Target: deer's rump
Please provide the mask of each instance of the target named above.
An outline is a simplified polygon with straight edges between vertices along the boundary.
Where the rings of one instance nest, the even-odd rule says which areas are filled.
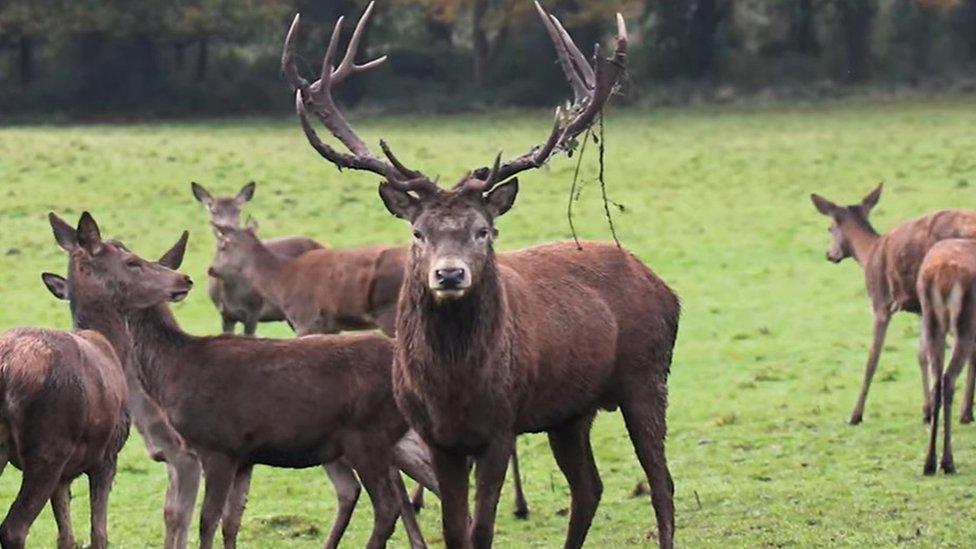
[[[874,269],[866,269],[869,284],[872,284],[870,271],[883,273],[883,282],[887,287],[889,299],[896,309],[919,313],[920,307],[916,289],[916,284],[920,266],[926,254],[933,245],[940,241],[952,238],[976,238],[976,211],[962,210],[947,210],[937,212],[900,224],[883,236],[879,246],[879,251],[872,259]]]
[[[128,434],[128,418],[126,410],[126,387],[123,373],[115,353],[101,335],[90,331],[71,333],[45,329],[19,328],[10,330],[0,335],[0,421],[2,434],[16,436],[0,441],[0,451],[7,451],[13,464],[20,468],[19,453],[39,444],[48,445],[58,440],[72,443],[74,450],[62,473],[63,478],[72,478],[115,454],[123,445]],[[17,448],[12,445],[18,438],[23,448]]]

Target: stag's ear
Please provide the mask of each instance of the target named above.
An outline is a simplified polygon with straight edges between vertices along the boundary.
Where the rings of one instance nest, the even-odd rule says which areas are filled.
[[[397,189],[388,183],[385,182],[380,184],[379,189],[380,196],[388,210],[395,216],[412,222],[420,212],[420,200],[404,191]]]
[[[188,231],[184,231],[178,241],[167,251],[162,255],[158,261],[158,263],[168,268],[175,270],[181,266],[186,249],[188,238]]]
[[[241,189],[234,199],[240,204],[242,204],[252,199],[255,191],[256,184],[253,180],[241,188]]]
[[[883,187],[883,183],[879,183],[875,189],[862,199],[861,203],[861,207],[864,211],[866,213],[870,212],[877,204],[880,198]]]
[[[95,255],[99,253],[102,249],[102,242],[99,227],[89,212],[85,211],[81,215],[76,232],[76,238],[79,245],[87,250],[90,254]]]
[[[66,222],[51,211],[49,214],[49,221],[52,228],[55,239],[61,248],[69,252],[73,251],[78,246],[76,229],[72,227]]]
[[[820,213],[827,216],[831,215],[839,208],[836,204],[817,194],[811,194],[811,200],[813,204]]]
[[[208,191],[200,185],[195,182],[191,182],[191,190],[195,198],[200,202],[208,206],[212,201],[212,197]]]
[[[41,276],[44,283],[52,294],[59,299],[67,301],[69,300],[69,293],[66,279],[56,274],[44,272]]]
[[[516,198],[518,191],[518,178],[513,178],[508,181],[494,188],[485,198],[486,206],[491,217],[495,218],[504,214],[511,208]]]

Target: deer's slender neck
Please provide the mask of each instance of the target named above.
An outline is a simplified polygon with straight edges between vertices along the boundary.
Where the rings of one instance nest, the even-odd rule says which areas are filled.
[[[111,304],[100,302],[89,302],[72,298],[70,304],[74,329],[98,331],[106,338],[117,354],[120,361],[125,364],[131,352],[132,344],[131,339],[123,318]]]
[[[159,305],[146,309],[127,312],[125,320],[132,337],[133,347],[133,358],[139,374],[139,379],[146,393],[160,405],[165,406],[170,400],[166,383],[167,379],[175,379],[181,376],[170,371],[182,362],[180,353],[193,338],[182,331],[167,306]]]
[[[842,228],[850,245],[853,258],[863,267],[865,265],[880,239],[880,235],[876,232],[869,222],[858,220],[850,220],[843,224]]]

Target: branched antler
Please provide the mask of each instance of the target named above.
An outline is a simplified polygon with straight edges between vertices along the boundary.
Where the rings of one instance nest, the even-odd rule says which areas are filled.
[[[337,68],[333,65],[344,17],[338,19],[332,33],[323,61],[319,79],[311,84],[299,74],[294,59],[293,51],[300,25],[300,14],[295,17],[285,40],[281,63],[284,74],[295,93],[296,111],[305,134],[311,146],[322,156],[340,169],[346,168],[373,172],[383,177],[395,187],[423,194],[437,192],[437,186],[418,171],[408,168],[396,158],[385,142],[379,143],[388,161],[375,156],[364,142],[356,133],[336,106],[332,96],[333,87],[352,75],[370,70],[387,61],[385,55],[362,64],[356,64],[355,59],[365,28],[374,8],[374,2],[370,2],[357,24],[344,55]],[[308,119],[309,108],[315,114],[326,128],[348,149],[349,153],[340,152],[319,138]]]
[[[553,127],[546,141],[524,154],[499,165],[498,159],[485,178],[469,178],[457,187],[462,191],[483,192],[490,189],[496,184],[520,172],[542,166],[556,150],[562,149],[592,125],[604,107],[626,67],[627,34],[624,20],[621,14],[617,13],[617,36],[613,56],[607,59],[600,57],[598,46],[594,56],[595,69],[589,64],[558,19],[547,13],[537,1],[535,7],[555,47],[558,61],[574,93],[574,103],[565,112],[560,108],[556,108]]]

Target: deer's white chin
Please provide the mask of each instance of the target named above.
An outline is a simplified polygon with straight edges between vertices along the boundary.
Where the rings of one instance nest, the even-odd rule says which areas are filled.
[[[442,302],[456,300],[465,296],[467,292],[467,288],[460,288],[456,289],[431,289],[431,292],[434,297],[436,302]]]

